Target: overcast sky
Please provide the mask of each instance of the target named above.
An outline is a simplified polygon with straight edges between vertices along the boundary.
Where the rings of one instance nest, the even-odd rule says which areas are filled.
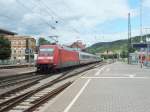
[[[1,8],[0,13],[0,28],[2,28],[17,32],[21,35],[31,35],[37,38],[40,36],[58,35],[60,43],[64,44],[68,44],[72,42],[77,40],[81,40],[88,45],[98,42],[106,41],[110,41],[127,38],[127,16],[129,11],[131,14],[132,31],[132,35],[140,35],[139,28],[139,12],[140,0],[27,0],[0,0],[0,4]],[[143,0],[143,28],[150,27],[150,0]],[[142,32],[145,33],[145,31]]]

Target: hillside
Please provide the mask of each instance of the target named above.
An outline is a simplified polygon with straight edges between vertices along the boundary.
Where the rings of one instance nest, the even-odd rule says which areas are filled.
[[[87,51],[91,53],[102,53],[108,50],[108,51],[112,51],[116,53],[119,52],[127,51],[127,46],[128,40],[126,39],[121,39],[123,40],[119,40],[111,42],[101,42],[94,44],[91,46],[87,48]],[[132,37],[132,42],[135,43],[140,42],[140,36],[135,36],[137,37]],[[145,34],[143,37],[143,41],[145,42],[146,38],[146,36]],[[148,36],[150,37],[150,34],[147,35]]]

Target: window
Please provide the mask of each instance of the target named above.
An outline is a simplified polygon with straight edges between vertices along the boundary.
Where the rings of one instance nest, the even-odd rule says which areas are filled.
[[[49,55],[53,55],[54,49],[52,48],[40,48],[40,55],[45,54]]]

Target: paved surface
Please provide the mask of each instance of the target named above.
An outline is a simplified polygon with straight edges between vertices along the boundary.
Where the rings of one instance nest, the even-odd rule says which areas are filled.
[[[0,69],[5,69],[10,68],[8,69],[15,68],[22,68],[20,67],[24,68],[22,67],[28,67],[30,65],[27,63],[25,64],[18,64],[6,65],[0,65]],[[31,63],[30,66],[33,67],[36,65],[33,63]]]
[[[103,67],[88,71],[86,75],[82,77],[78,80],[72,85],[55,98],[51,101],[46,105],[48,106],[43,109],[44,112],[150,112],[150,69],[144,68],[141,69],[140,66],[134,65],[129,65],[118,62],[113,64],[107,65]]]
[[[28,73],[36,71],[36,68],[34,67],[27,67],[25,68],[20,68],[6,69],[0,69],[0,77],[4,77],[8,76],[19,75],[19,74]]]

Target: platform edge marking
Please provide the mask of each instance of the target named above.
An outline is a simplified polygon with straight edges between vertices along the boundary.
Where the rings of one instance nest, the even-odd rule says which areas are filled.
[[[103,69],[104,71],[105,66],[103,67],[98,71],[96,72],[95,76],[98,76],[102,71]]]
[[[80,90],[71,102],[65,109],[63,112],[69,112],[69,111],[73,105],[79,97],[83,92],[84,90],[87,86],[91,80],[92,79],[88,79]]]

